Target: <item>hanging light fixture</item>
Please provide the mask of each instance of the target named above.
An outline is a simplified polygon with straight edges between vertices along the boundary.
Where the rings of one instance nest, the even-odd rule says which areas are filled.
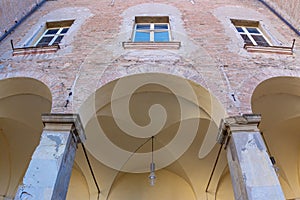
[[[151,186],[154,186],[156,181],[155,168],[155,164],[153,160],[153,154],[154,140],[154,136],[152,136],[151,139],[152,144],[151,155],[152,159],[151,157],[150,170],[150,175],[148,176],[149,180]]]

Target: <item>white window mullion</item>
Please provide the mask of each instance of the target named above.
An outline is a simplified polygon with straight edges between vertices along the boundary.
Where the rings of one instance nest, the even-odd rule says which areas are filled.
[[[150,41],[153,42],[154,42],[154,25],[152,22],[150,25]]]
[[[61,35],[62,34],[60,34],[64,27],[63,28],[59,28],[59,29],[56,34],[55,33],[53,38],[49,43],[49,45],[53,45],[53,44],[57,38],[58,37]]]
[[[256,41],[254,40],[252,36],[248,31],[246,28],[247,27],[242,27],[242,28],[248,37],[251,41],[253,45],[257,45]]]
[[[42,35],[37,41],[34,45],[35,46],[44,38],[46,33],[48,29],[46,29]]]
[[[259,35],[263,37],[270,46],[271,44],[267,37],[265,37],[265,36],[261,31],[260,29],[257,29],[260,34],[255,34],[258,35]]]
[[[53,38],[49,43],[48,45],[51,46],[49,45],[53,45],[54,42],[58,36],[56,33]]]
[[[247,35],[253,44],[253,45],[257,45],[256,41],[254,40],[251,34],[247,33]]]

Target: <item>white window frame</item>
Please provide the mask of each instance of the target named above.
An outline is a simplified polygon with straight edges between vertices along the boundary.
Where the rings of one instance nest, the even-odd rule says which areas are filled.
[[[245,26],[235,25],[236,30],[241,36],[243,35],[247,35],[248,39],[249,38],[253,45],[258,46],[258,45],[256,41],[253,37],[253,35],[255,35],[263,37],[266,42],[267,42],[268,46],[271,46],[271,44],[269,40],[265,36],[262,32],[259,27],[251,26]],[[259,33],[251,33],[246,29],[248,28],[252,28],[256,29]],[[240,32],[236,29],[239,28],[240,28],[245,32]]]
[[[46,47],[57,46],[59,45],[55,45],[55,41],[58,37],[62,37],[59,42],[59,43],[56,44],[60,44],[64,38],[69,32],[71,27],[73,24],[75,20],[73,19],[69,19],[71,20],[66,20],[50,21],[44,22],[31,38],[32,39],[28,40],[24,46],[27,47]],[[39,45],[40,41],[46,37],[53,37],[49,42],[45,42],[45,45]],[[58,31],[56,33],[52,34],[46,34],[49,30],[53,30],[54,29],[58,29]],[[64,29],[67,28],[69,29],[64,33],[62,33],[63,29]]]
[[[156,42],[155,39],[154,34],[155,36],[155,32],[168,32],[168,41],[164,41],[166,42],[170,42],[171,40],[170,28],[170,24],[168,23],[135,23],[134,30],[133,38],[133,42],[137,42],[135,40],[136,32],[149,32],[150,34],[149,41],[144,41],[147,42]],[[140,25],[150,25],[150,29],[137,30],[137,26]],[[167,29],[155,29],[155,25],[167,25]]]
[[[70,26],[65,26],[63,27],[59,27],[47,28],[33,46],[38,47],[39,42],[44,38],[47,37],[53,37],[51,41],[49,42],[47,46],[49,46],[53,45],[53,44],[58,37],[60,36],[64,37],[67,33],[70,28]],[[53,30],[55,29],[60,29],[54,34],[46,34],[49,30]],[[65,28],[69,28],[68,29],[65,33],[61,33]]]
[[[137,43],[167,43],[172,41],[171,27],[170,24],[169,16],[135,16],[135,22],[133,28],[132,34],[131,41]],[[150,40],[144,41],[136,41],[136,33],[138,32],[147,32],[150,34],[149,39]],[[157,33],[158,32],[167,32],[168,37],[168,41],[155,41],[155,33]],[[149,25],[150,28],[148,29],[142,29],[138,30],[137,27],[139,25]],[[167,27],[167,29],[155,29],[155,25],[166,25]]]

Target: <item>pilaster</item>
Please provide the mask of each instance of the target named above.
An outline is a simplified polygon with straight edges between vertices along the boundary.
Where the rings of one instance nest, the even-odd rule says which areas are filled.
[[[18,190],[15,197],[15,200],[22,200],[20,199],[33,200],[64,200],[66,197],[72,169],[76,152],[77,144],[85,141],[85,137],[83,128],[78,115],[72,114],[43,114],[42,119],[45,127],[44,127],[39,144],[35,150],[23,180],[23,184],[19,186]]]
[[[277,176],[268,154],[264,141],[258,128],[257,127],[261,119],[260,115],[249,114],[251,115],[236,116],[224,119],[221,123],[219,133],[218,142],[226,145],[227,153],[227,158],[233,186],[235,198],[237,200],[283,200],[285,199]]]

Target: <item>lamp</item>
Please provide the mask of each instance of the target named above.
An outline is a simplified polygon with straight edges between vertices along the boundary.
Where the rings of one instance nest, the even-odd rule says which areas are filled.
[[[155,169],[155,164],[153,160],[153,154],[154,140],[154,136],[152,136],[151,139],[152,144],[151,155],[152,156],[150,166],[150,175],[148,176],[149,180],[151,186],[154,186],[156,180]]]

